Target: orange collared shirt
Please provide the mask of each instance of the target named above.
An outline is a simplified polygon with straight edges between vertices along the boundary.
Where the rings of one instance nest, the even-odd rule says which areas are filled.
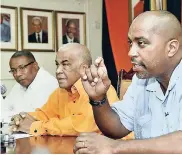
[[[75,136],[79,135],[80,132],[100,132],[95,122],[91,105],[90,105],[88,96],[83,87],[82,84],[81,80],[78,80],[72,88],[71,93],[67,91],[64,89],[58,88],[52,93],[47,102],[42,108],[38,109],[37,108],[35,112],[30,113],[28,113],[40,121],[33,122],[30,128],[30,134],[32,134],[36,136],[39,135],[50,135],[71,136]],[[112,85],[107,92],[107,96],[109,103],[114,103],[114,102],[119,100],[116,93],[116,92]]]

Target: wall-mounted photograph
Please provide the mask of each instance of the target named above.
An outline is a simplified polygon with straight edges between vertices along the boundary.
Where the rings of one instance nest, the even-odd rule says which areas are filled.
[[[66,12],[56,11],[56,30],[57,50],[62,45],[68,43],[79,43],[85,45],[86,43],[86,17],[85,13],[73,12]]]
[[[20,13],[21,25],[22,45],[22,50],[41,51],[54,51],[55,42],[54,35],[54,26],[53,11],[51,10],[34,9],[30,8],[20,8]]]
[[[0,27],[1,31],[0,36],[1,46],[1,50],[8,51],[14,51],[18,49],[18,39],[17,32],[18,28],[17,21],[17,7],[7,6],[5,6],[1,5],[0,20]]]

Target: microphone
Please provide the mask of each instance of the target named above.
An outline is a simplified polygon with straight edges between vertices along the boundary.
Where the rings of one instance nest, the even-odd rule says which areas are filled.
[[[165,112],[165,116],[166,118],[169,114],[169,112]]]
[[[8,89],[4,86],[6,85],[0,84],[1,91],[1,95],[5,94],[7,90]]]

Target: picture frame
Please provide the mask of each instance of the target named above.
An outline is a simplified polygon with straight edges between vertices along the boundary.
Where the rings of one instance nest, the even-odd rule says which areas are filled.
[[[55,50],[55,37],[54,30],[55,32],[54,23],[54,11],[52,10],[39,9],[29,8],[25,8],[21,7],[20,10],[20,18],[21,26],[22,50],[37,51],[50,52]]]
[[[0,35],[1,47],[0,46],[1,51],[17,51],[18,49],[18,18],[18,14],[17,7],[9,6],[0,5],[1,9],[1,31]]]
[[[181,26],[182,24],[182,0],[181,1]]]
[[[83,12],[71,12],[59,11],[55,11],[56,25],[56,40],[57,50],[58,50],[60,46],[69,42],[76,42],[81,44],[86,45],[86,14]]]

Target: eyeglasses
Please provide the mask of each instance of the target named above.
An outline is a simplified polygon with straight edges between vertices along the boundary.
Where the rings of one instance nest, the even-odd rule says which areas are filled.
[[[24,71],[26,70],[27,66],[28,66],[34,63],[36,61],[32,61],[34,62],[31,62],[25,65],[21,66],[19,66],[19,67],[15,69],[12,69],[8,72],[12,74],[13,74],[13,75],[17,73],[17,71],[25,72]]]

